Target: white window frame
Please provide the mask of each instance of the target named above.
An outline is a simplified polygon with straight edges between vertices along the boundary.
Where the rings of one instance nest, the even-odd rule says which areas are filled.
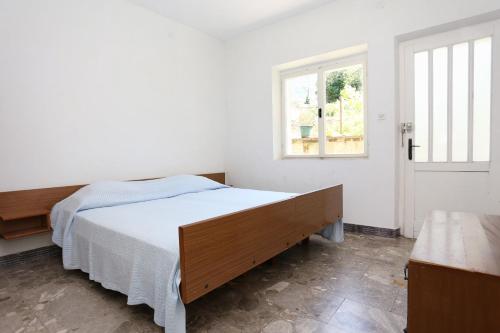
[[[281,134],[282,132],[281,144],[282,158],[364,158],[368,157],[368,120],[367,103],[368,87],[367,83],[368,79],[367,52],[356,54],[351,56],[294,68],[280,72],[281,117]],[[325,141],[326,139],[324,127],[325,117],[326,93],[324,85],[326,77],[326,72],[355,65],[363,65],[363,127],[364,131],[363,136],[363,144],[364,146],[363,153],[357,154],[325,154]],[[318,121],[318,134],[319,154],[289,154],[287,150],[288,146],[288,136],[286,106],[286,96],[285,81],[288,79],[313,73],[317,73],[318,77],[318,108],[322,109],[323,115]]]

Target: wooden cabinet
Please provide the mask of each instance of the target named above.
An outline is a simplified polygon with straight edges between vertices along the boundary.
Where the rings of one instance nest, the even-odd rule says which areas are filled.
[[[454,212],[434,211],[427,219],[411,254],[408,267],[408,325],[407,329],[409,333],[458,332],[478,333],[483,332],[500,332],[500,216],[488,216]]]

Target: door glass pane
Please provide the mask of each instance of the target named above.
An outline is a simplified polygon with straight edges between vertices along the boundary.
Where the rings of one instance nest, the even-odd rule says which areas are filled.
[[[468,43],[462,43],[453,46],[452,94],[452,162],[465,162],[468,158],[468,127],[469,79],[469,50]]]
[[[319,153],[318,130],[318,121],[317,74],[313,73],[288,79],[285,80],[285,101],[287,149],[287,154],[298,155],[316,155]]]
[[[474,42],[474,92],[473,115],[473,161],[489,161],[490,141],[490,119],[491,97],[491,37],[480,39]]]
[[[360,64],[325,72],[325,88],[326,92],[325,115],[325,154],[360,154],[364,153],[364,105],[363,96],[364,92],[363,73],[363,65]]]
[[[432,153],[434,162],[443,162],[447,161],[447,102],[448,88],[448,49],[445,47],[433,50],[433,133],[433,148]]]
[[[415,162],[427,162],[428,160],[429,109],[429,99],[428,60],[428,52],[425,51],[414,54],[414,75],[415,79],[414,84],[415,112],[414,129],[415,127],[414,136],[414,144],[421,146],[415,149]]]

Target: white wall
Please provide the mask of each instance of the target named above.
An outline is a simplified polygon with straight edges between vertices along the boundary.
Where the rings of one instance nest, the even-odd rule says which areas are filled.
[[[225,129],[225,95],[223,89],[224,46],[222,42],[128,2],[117,0],[43,0],[0,0],[0,191],[84,183],[105,179],[133,179],[187,172],[215,172],[224,170],[223,134]],[[48,234],[19,241],[0,241],[0,255],[50,244]]]
[[[336,183],[345,184],[345,217],[348,222],[396,229],[397,183],[396,171],[397,147],[395,101],[395,36],[494,10],[500,8],[498,0],[419,0],[338,0],[329,5],[250,33],[224,43],[126,1],[70,0],[0,0],[0,191],[83,183],[104,179],[126,179],[152,177],[184,172],[206,172],[226,170],[232,183],[237,186],[301,192]],[[368,44],[368,63],[369,157],[361,159],[289,160],[273,160],[271,68],[276,65],[364,43]],[[16,241],[0,242],[0,256],[49,244],[49,236],[43,235]],[[386,120],[375,119],[379,113],[385,113]]]
[[[346,222],[394,229],[398,227],[397,214],[398,186],[397,171],[398,148],[395,71],[397,36],[500,9],[500,2],[496,0],[419,0],[339,0],[318,9],[241,36],[227,43],[227,54],[228,138],[226,157],[226,167],[231,183],[237,186],[301,192],[336,183],[344,183],[344,214]],[[273,153],[271,70],[273,66],[308,57],[364,43],[368,43],[368,127],[369,157],[356,159],[313,159],[273,160]],[[377,114],[385,114],[385,120],[377,120]]]

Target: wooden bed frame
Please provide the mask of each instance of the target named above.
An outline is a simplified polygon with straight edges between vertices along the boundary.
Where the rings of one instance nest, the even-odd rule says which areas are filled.
[[[302,240],[319,231],[329,224],[335,223],[343,217],[342,198],[342,185],[337,185],[281,201],[198,222],[179,227],[180,262],[181,268],[181,296],[184,303],[189,303],[291,247]]]
[[[179,239],[182,301],[186,304],[195,300],[291,247],[330,224],[336,223],[343,215],[343,207],[342,184],[296,196],[292,198],[244,210],[179,227]],[[6,192],[0,192],[0,226],[15,220],[21,221],[43,215],[47,219],[53,205],[76,191],[84,185]],[[201,175],[225,184],[225,172]],[[50,231],[50,220],[47,220],[46,231]]]

